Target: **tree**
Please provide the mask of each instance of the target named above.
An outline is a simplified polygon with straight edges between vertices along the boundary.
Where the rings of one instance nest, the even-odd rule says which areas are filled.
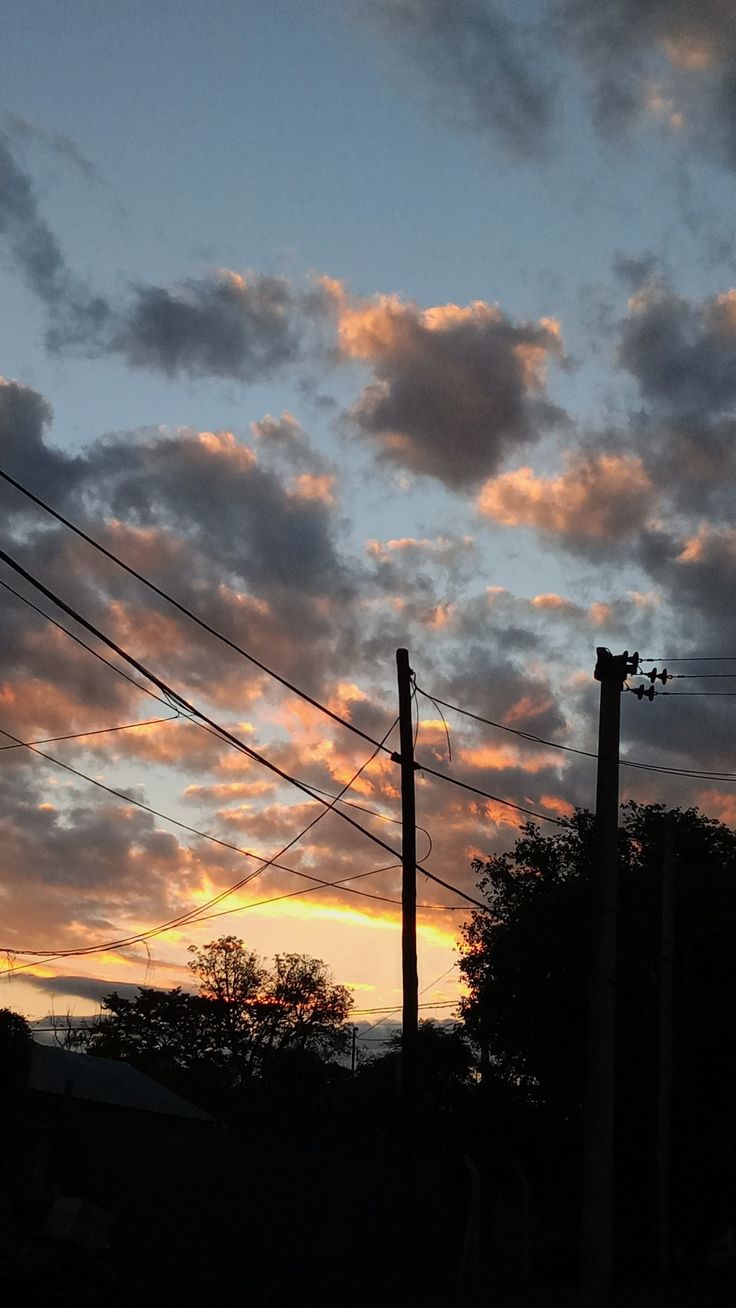
[[[335,983],[324,961],[300,954],[290,953],[275,957],[268,995],[270,1002],[274,1046],[278,1049],[296,1048],[326,1056],[341,1052],[346,1046],[349,1035],[344,1025],[353,1003],[350,991],[344,986]]]
[[[199,999],[177,988],[167,991],[140,987],[137,997],[127,998],[113,992],[103,998],[101,1015],[90,1028],[87,1045],[88,1052],[101,1057],[114,1058],[132,1062],[153,1074],[187,1071],[199,1061],[217,1053],[216,1027],[206,1006]]]
[[[22,1087],[25,1082],[30,1064],[32,1045],[31,1031],[27,1021],[19,1014],[7,1008],[0,1008],[0,1091],[0,1096],[10,1098]]]
[[[213,1020],[220,1026],[220,1044],[228,1049],[232,1061],[238,1065],[242,1074],[253,1070],[263,1047],[267,1014],[265,1000],[270,982],[269,973],[260,957],[253,951],[247,949],[241,939],[225,935],[201,948],[190,946],[189,952],[193,955],[188,967],[199,984],[199,996],[209,1004]]]
[[[656,1123],[662,869],[667,821],[672,828],[675,937],[673,1112],[673,1214],[679,1242],[694,1251],[707,1232],[736,1207],[736,1056],[730,1034],[736,1022],[736,832],[693,809],[667,814],[663,806],[631,803],[623,808],[619,847],[619,913],[617,1003],[617,1149],[620,1210],[642,1259],[653,1245],[652,1162]],[[461,967],[470,991],[462,1006],[467,1031],[485,1052],[489,1083],[500,1080],[525,1106],[529,1166],[550,1202],[559,1206],[562,1179],[572,1211],[578,1199],[588,990],[590,882],[594,856],[593,819],[579,811],[559,833],[545,837],[529,823],[511,852],[473,863],[490,911],[475,912],[465,928]]]
[[[193,959],[189,966],[199,981],[201,997],[217,1005],[223,1014],[226,1028],[240,1049],[247,1050],[250,1063],[254,1066],[274,1051],[295,1048],[325,1056],[339,1052],[347,1039],[344,1023],[352,1005],[352,996],[347,988],[335,983],[324,961],[299,954],[276,955],[273,970],[267,969],[260,958],[235,937],[227,936],[211,942],[202,949],[192,949]]]
[[[286,1076],[287,1056],[293,1074],[296,1063],[305,1068],[308,1060],[325,1061],[341,1051],[349,1038],[344,1024],[352,1003],[350,991],[334,982],[324,962],[298,954],[277,955],[272,970],[237,937],[225,936],[191,952],[190,970],[200,985],[196,996],[177,988],[167,992],[143,987],[133,999],[113,993],[103,997],[101,1015],[83,1036],[89,1054],[129,1061],[153,1076],[194,1097],[231,1102],[256,1078]]]

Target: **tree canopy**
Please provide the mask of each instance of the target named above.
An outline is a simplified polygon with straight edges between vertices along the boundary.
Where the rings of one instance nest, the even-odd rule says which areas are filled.
[[[683,1243],[691,1245],[716,1209],[733,1208],[736,1197],[736,1055],[731,1035],[736,1017],[736,832],[695,809],[667,812],[662,805],[624,805],[619,838],[617,1012],[617,1149],[620,1197],[634,1242],[652,1240],[653,1141],[656,1137],[662,941],[662,875],[668,823],[671,835],[674,910],[673,1075],[674,1206]],[[490,911],[474,913],[465,927],[460,966],[470,991],[462,1006],[466,1030],[484,1051],[488,1082],[500,1081],[535,1112],[540,1125],[530,1166],[557,1178],[570,1172],[572,1193],[578,1181],[584,1089],[589,959],[590,880],[594,865],[594,824],[590,814],[579,812],[557,833],[545,836],[531,824],[524,828],[512,851],[473,863]]]
[[[276,955],[272,968],[235,936],[225,936],[191,951],[190,971],[199,984],[197,995],[177,988],[167,992],[143,987],[133,999],[112,992],[102,1000],[102,1013],[85,1037],[88,1053],[131,1061],[144,1070],[176,1084],[233,1089],[260,1075],[286,1054],[332,1058],[344,1048],[348,1038],[345,1022],[353,1002],[349,989],[335,983],[324,961],[297,954]]]

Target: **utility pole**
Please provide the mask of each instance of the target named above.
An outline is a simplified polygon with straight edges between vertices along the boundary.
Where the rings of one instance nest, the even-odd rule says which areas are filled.
[[[357,1040],[358,1028],[354,1024],[352,1028],[351,1045],[351,1074],[355,1076],[357,1057]]]
[[[611,1298],[613,1272],[614,1176],[615,1047],[619,774],[621,692],[627,676],[637,670],[638,654],[613,655],[607,648],[599,647],[594,675],[600,684],[600,694],[594,864],[592,870],[590,980],[588,1026],[581,1264],[581,1295],[584,1304],[602,1308]]]
[[[661,900],[661,939],[659,981],[660,992],[657,1139],[657,1157],[656,1161],[659,1259],[659,1270],[662,1280],[666,1281],[669,1271],[669,1199],[673,1047],[674,907],[673,870],[673,813],[665,814],[662,865]]]
[[[412,672],[407,649],[398,649],[396,653],[399,708],[400,754],[392,757],[400,763],[401,775],[402,835],[402,976],[403,998],[402,1021],[402,1093],[407,1099],[413,1095],[416,1081],[416,1053],[418,1029],[418,985],[416,931],[416,836],[415,775],[412,711]]]

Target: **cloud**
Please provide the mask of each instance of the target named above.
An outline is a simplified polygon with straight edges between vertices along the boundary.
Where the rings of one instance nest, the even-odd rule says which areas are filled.
[[[114,302],[92,292],[71,275],[58,241],[40,213],[30,177],[14,159],[7,134],[0,134],[0,239],[4,239],[14,263],[49,313],[46,345],[52,353],[88,356],[120,355],[129,366],[160,372],[168,376],[217,377],[248,381],[268,376],[300,357],[309,322],[321,319],[323,308],[319,292],[298,293],[286,279],[253,273],[244,275],[225,269],[206,277],[184,282],[172,288],[146,284],[133,285],[129,298]]]
[[[702,146],[719,155],[730,166],[736,165],[736,14],[729,0],[705,0],[697,5],[674,0],[660,0],[655,4],[641,4],[634,0],[611,0],[604,5],[591,5],[585,0],[559,0],[552,8],[561,44],[575,52],[591,80],[597,125],[607,134],[617,133],[639,114],[648,113],[663,118],[674,131],[689,130]]]
[[[26,971],[23,975],[23,982],[49,995],[73,997],[100,1003],[102,999],[114,990],[118,995],[132,999],[138,996],[140,988],[137,984],[128,982],[113,982],[99,978],[70,975],[39,976]],[[52,1019],[43,1019],[43,1025],[50,1025]],[[59,1024],[63,1035],[63,1018]],[[146,988],[151,989],[157,988],[146,983]]]
[[[63,132],[51,130],[33,123],[21,115],[9,110],[5,115],[5,126],[7,135],[21,142],[38,142],[52,151],[59,157],[73,166],[75,170],[89,181],[99,181],[99,173],[96,167],[82,152],[73,139]]]
[[[224,270],[216,276],[184,284],[173,290],[147,285],[135,287],[131,304],[118,310],[107,348],[112,353],[120,353],[131,366],[145,368],[171,376],[186,375],[194,377],[213,376],[247,381],[268,376],[297,357],[300,347],[294,319],[298,300],[286,279],[252,274],[245,276]]]
[[[609,0],[604,4],[592,4],[587,0],[540,0],[520,19],[492,0],[373,0],[359,7],[383,39],[423,75],[431,104],[451,127],[488,134],[513,156],[535,160],[549,153],[563,83],[568,99],[582,86],[588,90],[594,124],[603,137],[619,138],[637,119],[648,119],[736,168],[736,16],[730,0],[705,0],[697,5],[676,0],[641,3],[637,0]]]
[[[473,485],[496,470],[507,454],[540,437],[543,428],[558,424],[562,414],[544,398],[547,362],[562,357],[562,344],[558,324],[545,318],[536,324],[514,324],[498,307],[479,300],[465,307],[450,304],[424,309],[391,295],[352,302],[340,287],[334,294],[338,323],[339,352],[344,359],[368,362],[376,380],[365,388],[348,415],[356,431],[376,442],[381,457],[412,472],[433,476],[456,490]]]
[[[30,179],[16,163],[11,152],[7,136],[0,133],[0,236],[4,237],[15,261],[31,290],[47,303],[56,303],[68,293],[67,275],[63,257],[55,237],[39,213]]]
[[[363,17],[373,21],[379,32],[398,45],[426,78],[432,104],[451,125],[467,131],[492,133],[507,149],[524,158],[538,158],[546,144],[553,113],[553,90],[540,56],[539,41],[532,27],[510,18],[500,7],[480,0],[370,0],[360,7]]]
[[[631,302],[631,311],[621,325],[618,358],[620,365],[634,376],[644,399],[665,414],[696,417],[719,416],[736,402],[736,289],[695,302],[677,294],[665,284],[656,283],[641,290]]]
[[[480,514],[504,525],[530,527],[557,540],[568,549],[604,550],[613,543],[618,544],[643,528],[655,503],[655,490],[641,459],[631,455],[598,455],[577,458],[565,473],[553,478],[537,477],[531,467],[523,467],[488,481],[481,491],[477,502]]]
[[[0,377],[0,450],[4,467],[22,481],[26,481],[42,490],[53,487],[56,493],[62,496],[70,489],[76,479],[81,466],[80,461],[44,443],[44,434],[52,420],[52,412],[48,403],[38,392],[17,382]],[[3,510],[12,513],[27,513],[27,503],[16,493],[4,487],[0,493]]]

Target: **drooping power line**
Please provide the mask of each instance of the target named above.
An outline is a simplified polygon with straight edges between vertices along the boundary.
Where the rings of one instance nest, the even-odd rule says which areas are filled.
[[[375,746],[375,740],[352,723],[275,671],[217,629],[148,578],[123,560],[6,472],[0,468],[0,478],[9,484],[99,552],[199,626],[263,672],[316,709],[346,729]]]

